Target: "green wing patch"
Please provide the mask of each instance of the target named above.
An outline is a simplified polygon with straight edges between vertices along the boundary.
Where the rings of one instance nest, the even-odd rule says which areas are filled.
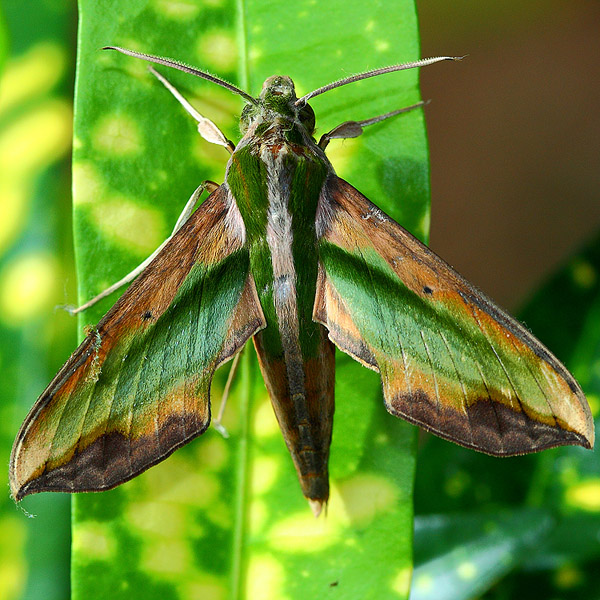
[[[227,189],[221,185],[197,210],[79,346],[35,404],[18,434],[11,457],[10,472],[12,494],[18,500],[29,494],[44,491],[92,491],[109,489],[131,478],[170,455],[176,449],[205,431],[210,421],[209,393],[212,376],[216,368],[235,353],[264,323],[253,280],[249,274],[249,253],[245,246],[243,225]]]
[[[561,363],[528,331],[455,272],[451,267],[343,180],[332,175],[324,189],[319,223],[321,268],[313,318],[328,328],[330,337],[339,348],[381,374],[387,411],[462,445],[495,455],[521,454],[561,445],[577,444],[590,448],[593,444],[593,422],[588,404],[578,384]]]

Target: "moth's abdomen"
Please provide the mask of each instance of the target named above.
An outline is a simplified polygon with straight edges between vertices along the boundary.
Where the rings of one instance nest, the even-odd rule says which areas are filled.
[[[326,328],[318,326],[320,350],[316,356],[302,362],[297,362],[288,355],[273,355],[265,345],[262,332],[253,337],[263,375],[276,416],[295,465],[303,493],[307,498],[316,502],[312,507],[318,513],[329,496],[328,471],[328,461],[333,421],[334,403],[334,378],[335,368],[333,344],[328,340]]]

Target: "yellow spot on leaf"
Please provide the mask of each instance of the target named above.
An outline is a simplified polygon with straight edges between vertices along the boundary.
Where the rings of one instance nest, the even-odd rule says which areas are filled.
[[[198,43],[197,52],[202,64],[208,67],[216,69],[220,72],[227,71],[232,71],[236,68],[238,55],[235,39],[226,31],[216,31],[203,34]]]
[[[253,426],[254,434],[260,438],[265,438],[279,435],[279,426],[269,399],[267,395],[264,395],[262,399],[258,404],[254,417]]]
[[[114,540],[112,536],[107,535],[108,531],[102,524],[91,522],[80,522],[73,528],[72,539],[72,551],[80,553],[89,559],[94,559],[105,560],[110,558],[114,551]]]
[[[347,518],[354,523],[366,524],[381,514],[392,510],[397,504],[399,490],[392,482],[378,475],[365,473],[358,475],[340,483],[336,488],[342,502]]]
[[[253,464],[252,471],[252,493],[259,495],[268,492],[276,481],[280,465],[280,460],[264,456],[256,459]]]
[[[374,20],[370,20],[366,23],[365,27],[365,31],[368,32],[369,32],[373,31],[376,25],[376,23]]]
[[[262,500],[253,498],[250,507],[250,513],[249,520],[251,531],[256,532],[260,532],[268,521],[268,517],[270,512],[266,505]]]
[[[573,485],[568,488],[565,493],[565,500],[568,505],[575,508],[591,512],[600,512],[600,478],[589,479]]]
[[[180,451],[161,464],[148,471],[145,475],[145,480],[148,487],[148,496],[158,499],[162,502],[171,502],[179,504],[191,504],[197,507],[209,506],[218,496],[220,492],[220,485],[217,478],[203,471],[199,470],[193,453],[187,450]]]
[[[245,597],[266,600],[287,600],[282,592],[284,577],[283,569],[279,562],[270,556],[266,555],[255,555],[250,558],[247,574]]]
[[[133,502],[128,505],[127,514],[127,521],[135,528],[142,531],[158,534],[165,537],[171,537],[175,538],[184,536],[186,531],[185,516],[183,511],[172,505],[150,500],[147,502]]]
[[[263,50],[257,47],[251,47],[248,54],[249,59],[252,65],[253,64],[254,64],[262,58],[263,54]]]
[[[191,549],[183,542],[175,539],[171,539],[149,544],[144,546],[142,562],[143,568],[151,572],[163,575],[182,575],[193,571],[193,560]]]
[[[92,218],[102,234],[115,243],[143,255],[148,255],[157,248],[167,236],[161,213],[155,209],[142,207],[124,198],[115,198],[98,204],[94,204],[91,208]]]
[[[394,578],[392,582],[392,590],[396,592],[403,597],[407,597],[410,589],[411,580],[412,576],[412,567],[407,567],[400,570]]]
[[[7,599],[8,598],[17,598],[22,597],[23,585],[25,578],[25,569],[24,565],[20,564],[14,559],[11,561],[3,561],[0,565],[0,588]]]
[[[457,573],[459,577],[464,580],[471,580],[475,578],[477,574],[477,568],[474,563],[468,561],[460,564],[457,568]]]
[[[119,157],[135,155],[139,153],[143,150],[141,136],[136,122],[132,119],[123,115],[107,115],[101,119],[94,129],[92,138],[94,147],[99,151]]]
[[[40,97],[49,92],[58,82],[65,71],[66,61],[65,49],[57,44],[50,42],[43,42],[32,47],[24,54],[9,62],[0,81],[0,114],[8,111],[14,106],[21,104],[34,97]]]
[[[311,513],[307,504],[301,511],[275,524],[269,534],[272,547],[281,551],[299,553],[308,553],[325,549],[339,542],[337,533],[340,529],[339,520],[335,518],[333,519],[323,517],[317,518]]]
[[[220,484],[217,478],[204,472],[195,472],[187,476],[186,479],[179,482],[173,487],[173,492],[170,497],[176,498],[181,498],[199,507],[208,507],[220,495]]]
[[[30,110],[6,119],[0,134],[0,238],[0,252],[14,240],[23,225],[33,189],[36,174],[61,157],[68,151],[71,142],[72,112],[70,104],[65,101],[53,99],[41,101]],[[0,82],[0,113],[9,111],[12,106],[47,92],[56,82],[64,70],[64,53],[54,44],[41,44],[10,64]]]
[[[216,578],[202,573],[200,576],[196,577],[191,581],[185,581],[182,586],[183,592],[180,597],[190,600],[226,600],[228,591],[224,584]]]
[[[175,20],[183,21],[193,19],[198,13],[200,9],[200,5],[194,0],[154,0],[154,9],[163,16]]]
[[[206,506],[206,516],[208,520],[222,529],[229,529],[233,528],[232,505],[228,500],[221,502],[218,498],[214,498],[210,504]]]
[[[388,41],[386,40],[376,40],[374,46],[375,44],[375,50],[379,52],[384,52],[388,50],[389,50],[390,45]]]
[[[198,459],[198,464],[210,470],[218,470],[223,468],[229,459],[229,451],[227,443],[219,433],[209,438],[203,439],[201,443],[196,444],[196,451]]]
[[[74,203],[79,204],[97,202],[103,199],[106,193],[103,181],[93,164],[82,161],[74,162],[72,169],[73,183],[73,191]]]
[[[31,176],[32,173],[50,164],[62,156],[69,148],[71,144],[71,132],[72,112],[70,106],[67,102],[59,100],[48,100],[12,123],[1,132],[0,139],[0,169],[3,179],[8,178],[13,181],[18,178]]]
[[[0,316],[6,323],[14,326],[22,323],[40,314],[45,314],[55,303],[57,295],[57,284],[60,279],[58,263],[52,255],[40,252],[25,254],[9,262],[4,268],[0,278]]]
[[[567,563],[558,568],[555,572],[553,578],[555,586],[561,589],[570,589],[582,583],[584,577],[582,572],[574,565]]]

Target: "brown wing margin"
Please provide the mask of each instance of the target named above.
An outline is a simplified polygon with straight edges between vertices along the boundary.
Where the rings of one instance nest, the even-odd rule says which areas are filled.
[[[44,491],[93,491],[109,489],[133,477],[167,457],[176,449],[205,431],[210,421],[209,390],[214,370],[241,348],[254,333],[266,326],[249,268],[249,260],[242,220],[226,186],[221,186],[202,204],[80,345],[40,397],[25,420],[13,447],[10,465],[10,480],[13,498],[19,500],[28,494]]]

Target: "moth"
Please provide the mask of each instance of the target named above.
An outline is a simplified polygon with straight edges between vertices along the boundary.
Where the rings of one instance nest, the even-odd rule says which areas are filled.
[[[202,137],[230,149],[224,183],[201,185],[192,196],[171,237],[130,277],[134,282],[75,351],[31,409],[16,438],[10,462],[11,491],[16,500],[41,491],[104,491],[131,479],[205,431],[211,420],[209,393],[214,371],[253,338],[264,380],[304,494],[316,516],[329,498],[328,463],[334,412],[334,347],[381,375],[385,406],[390,413],[463,446],[497,456],[529,453],[561,445],[593,446],[594,424],[585,396],[572,375],[534,336],[348,183],[337,176],[324,151],[330,139],[357,137],[366,127],[419,105],[363,121],[344,123],[315,141],[315,115],[308,100],[331,89],[383,73],[427,65],[453,57],[440,57],[379,69],[331,83],[298,99],[289,76],[268,77],[258,98],[208,74],[173,60],[110,47],[130,56],[185,71],[220,85],[245,98],[240,124],[243,138],[234,146],[210,120],[197,113],[166,79],[151,69],[196,119]],[[193,211],[205,187],[212,193]]]

